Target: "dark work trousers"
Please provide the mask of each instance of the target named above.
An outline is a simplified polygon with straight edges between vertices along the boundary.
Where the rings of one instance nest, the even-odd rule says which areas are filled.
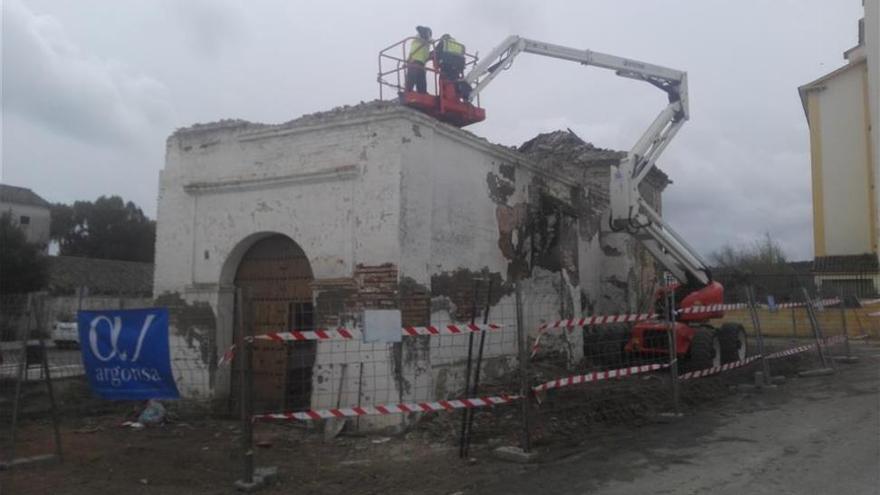
[[[409,92],[415,90],[420,93],[427,93],[426,71],[423,63],[419,62],[409,62],[407,66],[405,81],[405,91]]]

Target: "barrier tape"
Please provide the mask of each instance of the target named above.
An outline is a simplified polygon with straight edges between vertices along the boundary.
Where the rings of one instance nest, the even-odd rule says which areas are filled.
[[[222,367],[228,364],[233,360],[236,346],[232,344],[224,353],[218,361],[218,367]]]
[[[873,305],[879,303],[880,303],[880,298],[876,299],[862,300],[859,301],[860,305],[865,306]]]
[[[533,391],[538,392],[575,385],[606,380],[614,378],[620,378],[658,370],[669,367],[669,364],[650,364],[646,365],[636,366],[604,371],[598,371],[581,375],[576,375],[555,379],[536,386],[532,387]]]
[[[333,329],[301,330],[293,330],[282,332],[274,332],[248,337],[249,342],[256,340],[283,341],[342,340],[352,340],[362,338],[359,330],[340,327]],[[457,325],[453,324],[442,326],[410,326],[401,328],[401,335],[406,336],[415,336],[428,335],[432,336],[445,335],[456,335],[489,331],[497,331],[504,328],[502,324],[489,323],[485,324],[467,324]],[[235,344],[224,353],[218,362],[220,366],[230,363],[234,358]]]
[[[740,361],[731,362],[718,366],[684,373],[679,376],[679,380],[686,380],[703,377],[741,367],[745,366],[761,358],[758,354],[757,356],[752,356]]]
[[[403,403],[287,412],[265,413],[252,416],[252,421],[307,421],[324,419],[396,414],[450,411],[506,405],[522,399],[522,396],[501,394],[497,396],[410,403]],[[533,387],[532,392],[543,392],[548,390],[630,376],[651,372],[670,367],[669,363],[658,363],[616,369],[558,378]],[[679,380],[691,380],[743,367],[761,359],[760,354],[742,360],[715,367],[683,373],[679,376]],[[808,351],[816,348],[816,343],[767,354],[766,359],[775,359]],[[846,340],[845,334],[823,339],[822,345],[830,345]]]
[[[252,339],[259,340],[286,341],[321,340],[349,340],[360,338],[361,334],[359,330],[348,329],[340,327],[335,329],[301,330],[294,330],[283,332],[272,332],[255,336]],[[436,326],[404,327],[400,330],[403,336],[438,335],[455,335],[488,331],[494,331],[502,329],[503,325],[491,323],[493,324],[472,324]]]
[[[642,314],[599,315],[580,318],[581,319],[566,319],[545,323],[539,326],[538,331],[559,328],[571,328],[581,326],[634,322],[648,320],[659,316],[653,313],[644,313]]]
[[[775,359],[789,356],[797,354],[811,350],[815,348],[815,344],[799,346],[781,351],[778,351],[767,355],[766,358],[769,359]]]
[[[709,305],[693,306],[677,311],[680,314],[692,314],[711,313],[730,310],[743,309],[748,307],[748,303],[733,303],[729,304],[717,304]]]
[[[659,318],[657,313],[641,313],[639,314],[600,315],[589,316],[575,319],[563,319],[541,324],[538,328],[538,334],[531,348],[531,359],[536,356],[540,348],[540,342],[544,334],[553,329],[564,328],[568,329],[577,327],[618,323],[630,323]],[[675,311],[677,314],[686,314],[691,315],[749,308],[747,303],[733,303],[729,304],[719,304],[700,306],[694,306]],[[813,301],[814,307],[832,306],[842,302],[838,297]],[[776,305],[777,308],[805,307],[806,303],[800,303],[784,303]],[[769,309],[768,305],[758,304],[763,309]],[[870,316],[880,316],[880,312],[867,315]]]
[[[775,352],[767,355],[766,359],[776,359],[781,357],[785,357],[813,350],[816,348],[816,343],[799,346],[784,350]],[[829,346],[843,342],[848,338],[844,335],[839,335],[822,339],[822,346]]]
[[[509,404],[522,398],[517,395],[501,395],[485,397],[436,401],[432,402],[404,403],[341,408],[257,414],[252,417],[253,421],[282,420],[286,421],[295,420],[305,421],[322,419],[397,414],[404,413],[449,411],[478,408]]]

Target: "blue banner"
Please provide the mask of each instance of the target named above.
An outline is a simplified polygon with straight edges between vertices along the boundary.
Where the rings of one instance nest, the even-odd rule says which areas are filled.
[[[148,308],[150,309],[78,311],[78,328],[84,368],[92,389],[97,395],[104,399],[138,400],[143,399],[177,399],[179,395],[170,366],[168,314],[167,308]]]

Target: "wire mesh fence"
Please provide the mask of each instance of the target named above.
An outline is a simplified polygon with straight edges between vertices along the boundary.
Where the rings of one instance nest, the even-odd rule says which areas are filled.
[[[125,298],[80,293],[59,302],[47,294],[2,296],[0,398],[3,408],[3,461],[54,453],[52,428],[37,428],[55,415],[65,424],[90,415],[110,414],[122,421],[136,422],[144,404],[101,402],[91,394],[83,369],[76,310],[159,306],[169,308],[169,339],[172,369],[183,399],[168,405],[168,422],[187,422],[193,408],[214,418],[239,418],[230,456],[247,461],[235,470],[245,478],[250,466],[277,462],[277,452],[258,448],[268,437],[293,449],[369,433],[396,434],[455,447],[462,458],[501,444],[539,449],[600,433],[608,425],[651,421],[661,413],[685,412],[754,382],[757,371],[768,384],[773,376],[836,366],[835,357],[848,355],[850,339],[877,337],[880,300],[846,294],[837,286],[800,284],[797,279],[773,285],[743,285],[727,292],[723,317],[678,321],[686,310],[625,314],[580,314],[557,292],[528,291],[477,278],[455,297],[436,298],[420,291],[379,294],[367,302],[344,297],[299,301],[240,291],[227,309],[177,296]],[[400,309],[399,325],[374,342],[365,334],[364,309]],[[231,336],[219,336],[223,317],[234,319]]]

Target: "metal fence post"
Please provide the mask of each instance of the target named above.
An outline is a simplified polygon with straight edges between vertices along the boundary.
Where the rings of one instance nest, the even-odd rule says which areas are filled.
[[[63,461],[62,453],[61,434],[60,429],[58,407],[55,397],[53,384],[50,371],[48,352],[42,332],[46,327],[45,312],[45,303],[46,293],[40,293],[33,299],[35,322],[37,330],[38,343],[40,348],[42,373],[43,373],[50,405],[50,415],[53,425],[53,432],[55,444],[55,454],[59,462]]]
[[[516,315],[517,342],[520,379],[520,385],[522,429],[520,443],[520,447],[525,452],[531,451],[530,438],[530,430],[529,411],[531,396],[531,391],[528,385],[528,357],[526,335],[524,324],[521,286],[520,282],[516,282],[515,289]]]
[[[803,372],[799,374],[802,376],[806,376],[823,375],[833,373],[833,370],[829,368],[823,349],[823,340],[820,327],[814,311],[813,302],[806,288],[801,288],[806,308],[807,314],[812,328],[820,361],[822,368],[818,370],[813,370],[810,372]]]
[[[27,378],[27,339],[30,331],[32,304],[32,295],[28,293],[25,312],[26,324],[24,331],[20,331],[18,336],[21,340],[21,349],[17,377],[13,399],[12,417],[11,419],[9,464],[8,469],[12,469],[15,465],[16,457],[17,424],[21,405],[22,384]]]
[[[679,376],[677,353],[676,322],[675,315],[675,298],[673,290],[669,290],[670,284],[670,278],[667,273],[664,278],[665,296],[665,315],[669,325],[668,340],[671,387],[674,415],[680,415],[680,399]]]
[[[471,384],[474,338],[473,331],[468,336],[468,347],[465,377],[465,385],[464,396],[468,397],[470,392]],[[459,446],[459,457],[464,459],[466,449],[465,444],[468,422],[469,411],[466,408],[462,410],[461,427]],[[477,294],[479,286],[479,281],[475,279],[473,284],[471,314],[470,324],[474,325],[476,316],[477,306]]]
[[[251,387],[252,375],[250,368],[252,359],[250,341],[244,335],[247,329],[246,324],[243,293],[241,288],[236,288],[236,304],[238,325],[239,329],[237,343],[240,359],[239,366],[241,423],[242,433],[241,441],[242,457],[242,481],[247,484],[252,484],[254,480],[254,469],[253,424],[252,420],[253,410]]]
[[[762,330],[759,317],[757,311],[757,304],[756,304],[754,287],[750,285],[746,286],[747,301],[752,322],[756,335],[756,339],[758,347],[758,352],[761,359],[762,369],[764,376],[764,381],[760,382],[761,385],[768,383],[772,380],[769,363],[765,356],[765,349]]]
[[[838,290],[838,294],[840,301],[840,310],[842,329],[844,341],[845,356],[839,360],[846,363],[854,363],[858,359],[852,356],[848,334],[846,314],[846,306],[842,291]]]

